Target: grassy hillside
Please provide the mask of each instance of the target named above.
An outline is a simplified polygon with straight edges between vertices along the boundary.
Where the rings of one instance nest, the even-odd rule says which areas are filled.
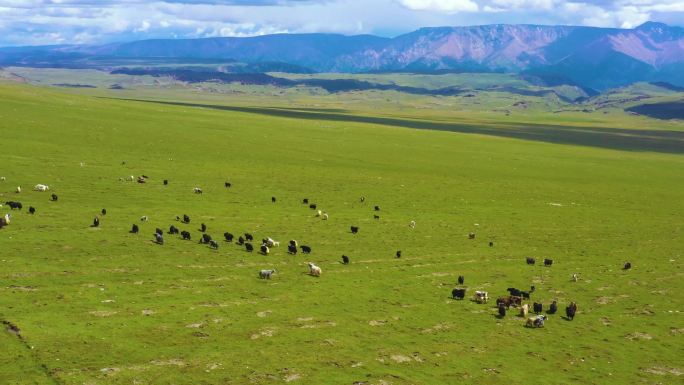
[[[25,206],[0,233],[0,318],[19,326],[21,338],[9,332],[0,333],[4,354],[0,362],[1,384],[277,384],[442,384],[446,383],[519,384],[540,381],[549,384],[681,383],[684,326],[682,312],[684,230],[682,217],[684,182],[680,132],[658,129],[650,140],[669,143],[667,152],[654,147],[591,146],[591,141],[543,140],[553,134],[591,138],[591,124],[531,126],[524,140],[496,133],[525,129],[494,119],[482,124],[446,114],[423,127],[445,122],[461,128],[457,132],[413,129],[401,120],[356,119],[334,119],[333,111],[317,115],[288,115],[265,109],[228,110],[97,98],[23,85],[0,85],[0,131],[2,138],[0,201],[20,200]],[[532,300],[544,303],[578,301],[580,311],[573,322],[553,314],[543,329],[527,329],[513,310],[503,319],[497,318],[493,300],[511,286],[523,289],[536,285]],[[202,221],[216,239],[225,231],[272,237],[284,244],[265,257],[224,241],[216,252],[196,241]],[[493,298],[488,306],[449,298],[458,275],[464,275],[468,292],[487,290]],[[193,242],[168,235],[164,246],[151,243],[153,230],[174,224],[193,233]],[[311,256],[289,256],[284,245],[291,238],[314,248]],[[555,259],[553,267],[526,266],[525,256]],[[308,198],[331,216],[323,222],[300,200]],[[47,183],[60,200],[50,203],[48,193],[29,191],[36,183]],[[306,261],[316,262],[324,270],[321,278],[307,276]],[[276,268],[278,272],[271,281],[257,279],[258,269]],[[147,184],[119,181],[122,176],[148,174]],[[108,211],[99,228],[88,227],[103,207]],[[629,135],[601,128],[611,143]],[[193,221],[181,226],[174,218],[186,212]],[[378,108],[375,116],[398,115],[396,110]],[[133,223],[141,225],[141,234],[127,233]],[[352,258],[348,267],[339,263],[342,253]],[[360,225],[360,234],[351,235],[349,225]],[[373,205],[380,205],[379,220],[373,219]],[[634,266],[629,272],[620,269],[626,260]],[[195,185],[203,188],[204,195],[192,194]],[[34,216],[25,211],[30,205],[38,209]]]

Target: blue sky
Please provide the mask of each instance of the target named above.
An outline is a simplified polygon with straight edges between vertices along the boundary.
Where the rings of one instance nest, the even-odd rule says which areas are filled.
[[[349,34],[374,34],[391,37],[423,27],[507,23],[583,25],[630,28],[649,20],[660,21],[673,25],[684,25],[684,0],[395,0],[162,0],[154,1],[132,0],[0,0],[0,46],[48,44],[94,44],[155,38],[189,38],[223,36],[250,36],[274,33],[299,33],[322,32]]]

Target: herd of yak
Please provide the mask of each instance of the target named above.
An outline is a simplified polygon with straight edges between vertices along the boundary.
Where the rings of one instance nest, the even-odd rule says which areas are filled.
[[[508,295],[497,298],[496,305],[500,318],[504,318],[511,306],[519,308],[520,316],[527,317],[530,310],[529,305],[523,300],[529,300],[536,287],[532,285],[528,291],[521,290],[511,287],[507,289]],[[548,315],[555,314],[558,310],[558,303],[554,299],[544,315],[542,303],[533,302],[531,310],[537,315],[526,319],[525,327],[543,327]],[[226,231],[223,235],[225,242],[232,242],[244,247],[247,252],[254,252],[254,236],[249,233],[240,234],[236,240],[233,234]],[[214,249],[219,249],[219,243],[208,234],[206,225],[201,222],[199,230],[202,234],[198,242]],[[279,242],[267,236],[262,241],[258,251],[264,255],[268,255],[271,248],[279,246]],[[311,247],[306,245],[298,245],[297,240],[290,240],[288,244],[288,253],[295,255],[300,249],[303,254],[311,253]],[[192,234],[185,230],[181,231],[177,226],[171,225],[166,234],[175,235],[180,235],[183,240],[192,240]],[[567,320],[573,320],[578,308],[576,302],[571,302],[564,308]],[[317,213],[316,215],[324,220],[328,219],[328,215],[320,211],[315,203],[310,203],[306,197],[302,202]],[[451,294],[453,299],[462,300],[466,297],[466,288],[454,288]],[[488,293],[483,291],[476,291],[473,300],[479,303],[486,303],[489,297]],[[154,242],[160,245],[164,245],[164,231],[157,227],[154,234]],[[103,208],[93,220],[91,227],[100,227],[100,218],[106,215],[107,211]],[[21,210],[23,206],[21,202],[15,201],[8,201],[4,203],[12,210]],[[321,272],[321,268],[309,262],[310,274],[319,278]],[[0,229],[10,224],[10,213],[0,217]],[[270,279],[275,270],[260,270],[259,277],[265,279]],[[176,221],[185,224],[189,224],[191,219],[188,215],[176,216]],[[137,234],[140,230],[139,224],[133,224],[129,233]],[[549,267],[553,266],[553,260],[544,258],[544,266]],[[36,191],[47,191],[49,187],[42,185],[36,185]],[[137,178],[137,183],[146,183],[148,176],[141,176]],[[535,258],[527,257],[526,263],[533,266],[536,262]],[[348,256],[342,255],[342,264],[349,264],[350,260]],[[356,234],[359,230],[359,226],[350,226],[351,233]],[[465,276],[458,276],[458,284],[462,286],[465,281]],[[58,201],[58,196],[51,192],[50,201]],[[627,262],[623,267],[626,271],[631,268],[631,263]],[[36,210],[32,205],[28,210],[30,214],[35,214]],[[202,190],[196,186],[193,191],[197,194],[201,194]],[[224,188],[232,188],[231,182],[225,182]],[[401,258],[401,249],[395,253],[395,258]],[[144,216],[139,219],[143,222],[148,221],[148,216]],[[469,233],[469,239],[475,239],[475,233]],[[411,220],[409,227],[414,228],[416,223]],[[380,206],[375,206],[374,211],[380,211]],[[276,203],[276,197],[271,197],[272,203]],[[19,194],[22,190],[18,187],[15,192]],[[572,279],[576,281],[577,275],[573,274]],[[164,180],[163,184],[168,186],[168,180]],[[135,180],[131,175],[127,180]],[[361,196],[360,201],[364,202],[365,198]],[[489,247],[493,246],[493,242],[489,242]],[[374,218],[379,219],[377,213]],[[4,176],[0,180],[5,181]]]

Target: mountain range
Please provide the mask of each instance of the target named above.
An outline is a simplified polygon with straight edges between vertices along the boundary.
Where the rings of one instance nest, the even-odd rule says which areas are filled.
[[[242,38],[232,37],[192,39],[146,40],[114,44],[0,48],[0,65],[49,66],[97,66],[109,60],[132,60],[162,63],[193,61],[233,61],[252,63],[252,67],[267,70],[271,65],[254,66],[255,63],[271,63],[283,68],[296,68],[303,72],[443,72],[447,71],[474,72],[511,72],[531,75],[584,86],[599,90],[626,85],[638,81],[662,81],[684,87],[684,28],[653,22],[648,22],[633,29],[602,28],[577,26],[497,25],[425,28],[393,38],[386,38],[369,35],[348,36],[332,34],[281,34]]]

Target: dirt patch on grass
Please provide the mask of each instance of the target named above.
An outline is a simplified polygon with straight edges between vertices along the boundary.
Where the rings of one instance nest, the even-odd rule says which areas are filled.
[[[158,360],[154,360],[150,362],[152,365],[161,366],[176,366],[180,367],[188,365],[181,359],[179,359],[175,358],[177,359]]]
[[[604,305],[609,304],[614,302],[614,298],[610,297],[600,297],[596,299],[596,303],[602,305]]]
[[[262,318],[266,317],[272,313],[272,311],[271,310],[267,310],[265,311],[257,312],[256,315],[261,318]]]
[[[409,362],[413,361],[411,357],[406,356],[402,355],[391,355],[390,358],[391,359],[396,362],[401,363]]]
[[[97,317],[108,317],[117,314],[117,312],[115,311],[90,311],[89,314],[90,314]]]
[[[264,328],[259,331],[259,332],[252,334],[250,338],[253,340],[258,339],[264,337],[272,337],[276,334],[276,330],[272,328]]]
[[[23,286],[11,285],[7,287],[9,288],[8,289],[20,291],[29,292],[34,292],[38,290],[34,287],[32,286]]]
[[[333,321],[319,321],[319,322],[312,324],[305,324],[300,326],[300,328],[307,329],[312,329],[324,327],[332,327],[337,326],[337,323]]]
[[[186,325],[186,328],[201,328],[205,326],[204,323],[192,323],[194,324],[190,324]]]
[[[146,316],[149,316],[155,314],[155,311],[149,309],[145,309],[141,311],[142,314]]]
[[[371,320],[367,323],[371,326],[382,326],[386,324],[387,324],[388,321],[386,320]]]
[[[631,340],[650,340],[654,337],[646,333],[636,332],[624,336],[628,339]]]
[[[670,333],[674,335],[679,335],[684,334],[684,328],[674,328],[674,327],[670,329]]]
[[[446,323],[441,323],[432,327],[421,330],[421,333],[428,334],[451,329],[453,325]]]
[[[661,375],[669,375],[680,376],[684,373],[678,368],[657,367],[654,367],[650,368],[642,369],[643,372],[652,374]]]
[[[111,368],[107,367],[109,368],[104,368],[100,369],[100,372],[109,375],[114,374],[120,371],[121,370],[120,368],[112,367]]]

